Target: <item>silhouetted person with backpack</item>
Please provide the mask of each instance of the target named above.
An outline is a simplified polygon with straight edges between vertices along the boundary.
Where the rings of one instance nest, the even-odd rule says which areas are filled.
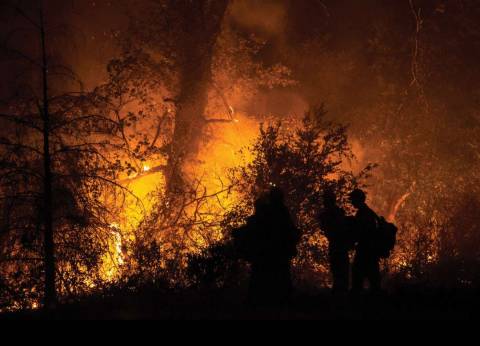
[[[291,267],[291,262],[297,253],[297,246],[299,239],[299,234],[284,202],[283,192],[275,187],[268,195],[259,199],[255,204],[255,214],[248,219],[245,227],[238,230],[234,236],[237,247],[243,248],[243,256],[251,265],[251,274],[249,292],[249,302],[254,306],[280,305],[287,302],[292,292]]]
[[[364,191],[357,189],[350,194],[350,200],[357,212],[354,218],[354,227],[356,243],[356,251],[352,271],[352,292],[356,294],[363,292],[365,280],[369,281],[370,289],[373,293],[378,293],[381,289],[380,258],[378,251],[378,217],[374,211],[367,206],[366,201],[366,195]]]
[[[333,293],[347,293],[349,289],[350,263],[349,252],[353,245],[352,234],[345,211],[337,205],[337,196],[332,190],[326,190],[323,197],[324,208],[319,217],[320,225],[328,240],[329,244],[329,256],[330,268],[333,280]]]

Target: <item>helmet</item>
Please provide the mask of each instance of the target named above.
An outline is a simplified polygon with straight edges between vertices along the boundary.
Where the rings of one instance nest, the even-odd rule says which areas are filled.
[[[351,192],[349,196],[351,201],[354,202],[365,203],[366,201],[366,194],[363,190],[359,189],[355,189],[355,190]]]

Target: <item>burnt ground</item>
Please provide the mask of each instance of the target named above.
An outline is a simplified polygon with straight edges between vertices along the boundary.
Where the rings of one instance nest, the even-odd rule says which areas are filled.
[[[82,301],[65,305],[48,314],[41,311],[22,312],[2,315],[0,319],[13,320],[47,319],[70,320],[88,319],[95,320],[134,320],[138,319],[185,320],[333,320],[462,320],[479,318],[480,296],[476,290],[434,289],[425,290],[417,287],[400,289],[393,293],[386,293],[381,297],[364,296],[359,298],[345,297],[334,297],[327,291],[313,293],[297,292],[288,307],[276,308],[251,308],[245,302],[244,291],[232,290],[187,290],[179,291],[149,290],[133,293],[118,293],[108,296],[91,297]]]

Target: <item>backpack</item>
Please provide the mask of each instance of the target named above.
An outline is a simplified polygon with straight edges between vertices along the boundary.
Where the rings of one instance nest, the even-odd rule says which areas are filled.
[[[397,241],[397,237],[398,229],[396,225],[387,221],[384,217],[379,217],[377,223],[377,253],[380,258],[386,259],[390,257],[392,252],[393,251]]]

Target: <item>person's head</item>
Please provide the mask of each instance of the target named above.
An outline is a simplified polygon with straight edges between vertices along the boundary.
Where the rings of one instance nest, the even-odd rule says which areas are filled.
[[[284,205],[285,201],[285,196],[283,190],[278,187],[274,186],[275,187],[272,187],[269,193],[269,198],[272,205]]]
[[[350,193],[349,198],[350,196],[350,201],[353,206],[358,209],[359,208],[365,205],[366,201],[366,194],[363,190],[359,189],[356,189]]]
[[[268,197],[264,195],[262,195],[256,200],[254,205],[255,209],[255,214],[263,214],[267,212],[268,211],[269,203]]]
[[[323,200],[325,208],[326,207],[332,207],[336,205],[337,201],[337,197],[334,190],[330,189],[326,189],[323,195]]]

